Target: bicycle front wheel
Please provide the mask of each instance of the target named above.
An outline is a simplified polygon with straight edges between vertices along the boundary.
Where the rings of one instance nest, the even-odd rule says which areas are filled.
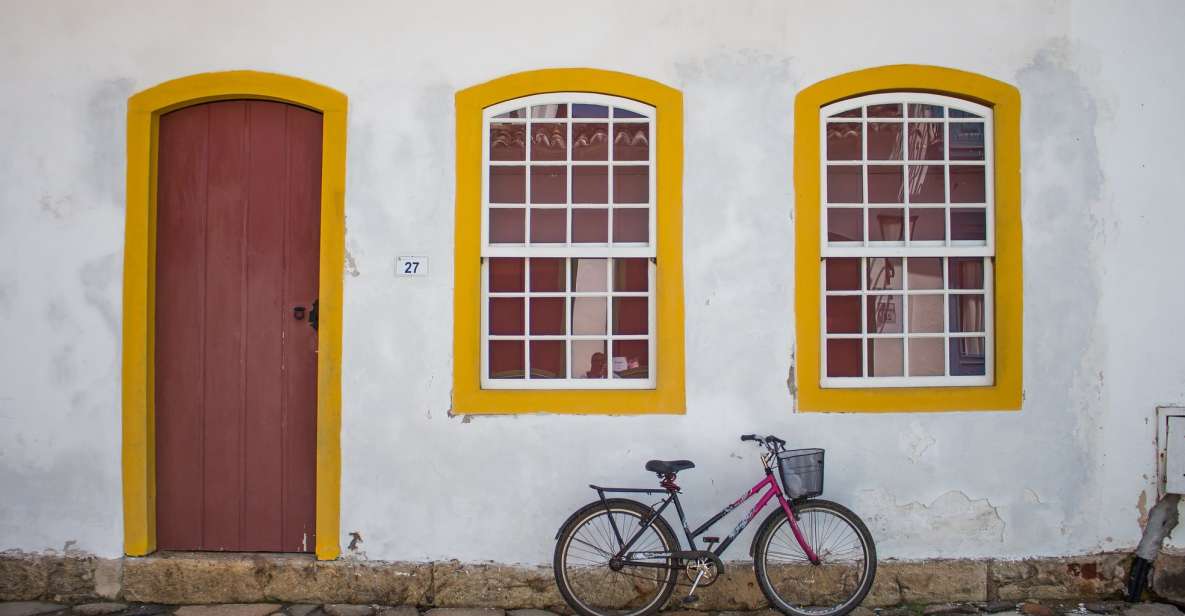
[[[636,555],[626,563],[613,560],[622,547],[617,534],[627,543],[655,513],[651,508],[635,501],[624,499],[609,499],[606,504],[598,501],[585,506],[570,517],[559,534],[554,557],[554,573],[560,593],[573,609],[584,616],[648,616],[657,612],[663,607],[673,591],[677,573],[670,558],[644,558]],[[667,553],[678,549],[678,542],[668,524],[658,516],[641,534],[630,549],[630,553],[651,552]]]
[[[876,569],[876,552],[872,538],[864,523],[852,512],[839,504],[822,500],[809,500],[796,507],[799,528],[806,542],[819,558],[819,564],[812,564],[793,532],[783,511],[777,511],[764,523],[759,533],[754,550],[755,572],[761,589],[773,608],[791,616],[843,616],[857,607],[871,589]]]

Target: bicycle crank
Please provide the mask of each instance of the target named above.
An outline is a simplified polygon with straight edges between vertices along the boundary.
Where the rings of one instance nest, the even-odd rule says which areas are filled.
[[[685,574],[688,580],[692,582],[694,586],[702,588],[711,586],[719,577],[719,572],[713,562],[705,558],[701,558],[693,562],[688,562],[685,567]]]

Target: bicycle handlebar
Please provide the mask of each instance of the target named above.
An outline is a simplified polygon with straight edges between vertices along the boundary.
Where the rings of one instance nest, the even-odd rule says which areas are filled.
[[[771,435],[764,436],[755,434],[745,434],[740,437],[740,441],[753,441],[766,446],[767,448],[773,446],[780,447],[784,447],[787,442],[775,436]]]

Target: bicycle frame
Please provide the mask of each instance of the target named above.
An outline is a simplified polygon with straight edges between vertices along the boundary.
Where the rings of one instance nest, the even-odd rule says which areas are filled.
[[[612,516],[608,516],[610,524],[621,548],[614,558],[622,559],[632,566],[655,567],[667,567],[658,563],[636,562],[626,557],[635,555],[628,551],[673,501],[691,552],[699,552],[694,539],[703,534],[713,525],[763,489],[767,489],[757,503],[715,550],[708,551],[718,559],[769,502],[775,496],[786,515],[794,536],[810,562],[818,564],[819,560],[812,547],[808,544],[799,527],[797,519],[790,502],[786,499],[770,468],[766,468],[765,477],[746,493],[713,516],[693,531],[689,528],[678,494],[678,489],[652,488],[613,488],[590,485],[597,493],[608,511],[606,493],[641,493],[652,494],[665,492],[669,494],[655,511],[655,516],[643,522],[637,531],[627,540],[623,538]],[[636,556],[644,558],[661,558],[673,556],[671,552],[638,552]]]

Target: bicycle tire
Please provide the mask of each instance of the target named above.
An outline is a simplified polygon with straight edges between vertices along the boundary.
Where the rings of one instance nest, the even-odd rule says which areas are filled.
[[[569,517],[558,534],[553,563],[554,574],[560,594],[572,609],[583,616],[651,616],[664,607],[674,589],[678,571],[669,558],[654,563],[666,562],[666,568],[626,567],[617,572],[610,568],[608,555],[621,549],[608,522],[610,514],[626,542],[647,518],[655,515],[652,508],[639,502],[626,499],[609,499],[604,503],[596,501],[583,507]],[[668,523],[661,517],[657,517],[631,551],[671,551],[680,549],[680,545]]]
[[[772,607],[789,616],[844,616],[859,606],[872,587],[876,570],[876,550],[872,537],[863,521],[854,513],[842,505],[827,500],[808,500],[794,507],[799,526],[808,543],[817,553],[821,562],[817,565],[809,563],[794,536],[783,511],[779,509],[767,518],[758,532],[753,551],[755,574],[760,588]],[[837,601],[828,607],[821,604]]]

